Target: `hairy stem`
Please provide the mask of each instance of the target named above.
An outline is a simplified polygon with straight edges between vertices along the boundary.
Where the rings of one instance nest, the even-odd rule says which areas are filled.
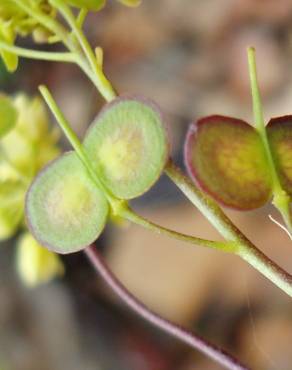
[[[85,253],[97,272],[121,300],[140,316],[157,327],[180,340],[211,358],[212,359],[225,368],[231,370],[248,370],[248,368],[240,363],[228,353],[211,344],[199,336],[192,333],[186,329],[175,324],[170,321],[163,318],[151,310],[130,293],[113,274],[108,267],[99,252],[95,248],[94,246],[90,246],[85,249]]]
[[[292,231],[292,221],[291,217],[290,206],[291,200],[289,196],[282,187],[277,171],[271,150],[264,121],[262,105],[260,93],[258,83],[256,63],[255,50],[253,47],[248,47],[248,60],[250,80],[254,114],[255,126],[261,138],[266,155],[267,161],[271,175],[273,192],[273,203],[278,210],[281,214],[289,230]]]
[[[244,236],[224,213],[218,205],[211,199],[203,193],[176,167],[172,161],[169,161],[165,171],[169,177],[185,195],[202,213],[221,234],[226,240],[237,243],[238,247],[236,254],[241,257],[292,298],[292,276],[281,268],[266,256]]]

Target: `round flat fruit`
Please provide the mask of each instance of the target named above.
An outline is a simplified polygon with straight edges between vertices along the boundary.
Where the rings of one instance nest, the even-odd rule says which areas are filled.
[[[142,99],[130,98],[118,98],[106,106],[97,117],[89,129],[84,141],[84,148],[95,170],[103,183],[112,194],[122,199],[130,199],[139,196],[148,190],[157,180],[161,174],[168,158],[168,147],[167,136],[165,131],[161,114],[157,106],[153,103]]]
[[[267,126],[267,133],[273,157],[282,186],[287,191],[290,196],[292,196],[292,116],[285,116],[271,119]]]
[[[83,165],[77,156],[75,152],[69,152],[51,163],[43,170],[37,176],[29,189],[26,200],[26,214],[29,227],[32,233],[41,245],[45,246],[49,249],[59,253],[67,253],[76,252],[86,247],[96,240],[104,228],[108,214],[108,204],[103,194],[96,186],[89,176]]]
[[[198,121],[190,126],[185,145],[185,160],[187,168],[190,174],[204,190],[224,205],[237,209],[243,210],[254,209],[264,205],[271,198],[271,181],[263,146],[260,137],[254,128],[241,120],[223,116],[209,116]]]

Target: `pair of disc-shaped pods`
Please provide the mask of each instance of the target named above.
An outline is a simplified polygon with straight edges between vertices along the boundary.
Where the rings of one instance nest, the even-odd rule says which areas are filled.
[[[28,224],[33,234],[41,244],[54,251],[61,253],[69,253],[79,251],[96,240],[106,224],[110,207],[109,198],[129,200],[143,194],[157,181],[167,164],[169,153],[169,145],[163,117],[158,106],[149,100],[133,97],[120,97],[105,106],[89,128],[82,145],[86,164],[74,151],[66,153],[43,169],[35,179],[29,190],[26,201],[26,212]],[[238,119],[221,116],[210,116],[191,124],[185,143],[185,162],[190,175],[204,190],[226,206],[243,210],[258,208],[268,202],[272,195],[272,181],[268,163],[262,141],[257,131],[247,123]],[[292,116],[272,119],[267,126],[267,135],[273,158],[282,186],[288,194],[292,196]]]

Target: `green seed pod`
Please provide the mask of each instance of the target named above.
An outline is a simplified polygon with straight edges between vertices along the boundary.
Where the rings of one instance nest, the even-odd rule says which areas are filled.
[[[104,228],[108,214],[108,204],[103,194],[97,187],[89,176],[84,166],[79,159],[74,151],[62,156],[50,164],[38,174],[28,192],[26,200],[26,215],[29,228],[31,232],[38,242],[42,245],[53,251],[64,254],[69,253],[76,252],[86,247],[96,240]]]
[[[241,210],[245,210],[254,209],[264,205],[271,198],[271,180],[266,158],[261,140],[255,129],[244,121],[233,118],[215,115],[204,118],[191,125],[186,139],[185,148],[185,162],[190,175],[202,188],[219,202],[229,207]]]
[[[129,199],[137,197],[147,191],[157,180],[161,174],[168,158],[168,147],[167,136],[164,128],[161,114],[158,107],[153,103],[143,99],[129,98],[118,98],[103,109],[89,129],[84,141],[84,147],[92,164],[105,186],[116,196],[122,199]]]
[[[287,191],[290,196],[292,196],[292,116],[284,116],[271,119],[267,126],[267,133],[271,148],[273,157],[282,186]]]
[[[74,6],[78,8],[85,8],[89,10],[97,11],[103,8],[106,2],[106,0],[67,0],[66,2],[70,5]]]

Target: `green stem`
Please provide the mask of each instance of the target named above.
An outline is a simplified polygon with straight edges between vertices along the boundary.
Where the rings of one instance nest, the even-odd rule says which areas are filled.
[[[284,292],[292,298],[292,276],[287,272],[270,259],[250,242],[246,244],[241,244],[240,249],[238,255],[267,278],[271,281],[277,286]]]
[[[66,119],[64,115],[58,106],[56,102],[46,86],[40,86],[39,89],[42,96],[46,102],[54,116],[61,128],[82,162],[85,166],[89,173],[91,177],[98,187],[103,191],[107,198],[114,208],[117,208],[116,203],[119,203],[119,200],[112,196],[108,191],[103,185],[96,174],[87,156],[79,139],[74,131]]]
[[[88,162],[81,144],[75,132],[69,124],[64,115],[61,111],[53,97],[46,86],[42,85],[38,88],[40,92],[50,109],[63,131],[65,135],[79,156],[83,163]]]
[[[176,239],[184,241],[189,243],[211,248],[223,250],[227,252],[237,252],[237,246],[235,243],[217,242],[194,237],[171,230],[153,223],[138,215],[126,206],[128,205],[117,199],[111,199],[114,203],[113,208],[116,214],[132,222],[140,225],[157,233],[166,235]],[[48,89],[44,86],[40,86],[39,89],[43,97],[63,131],[83,163],[89,171],[91,175],[95,173],[91,166],[89,161],[77,136],[67,121]],[[106,192],[106,190],[97,178],[99,188]],[[96,175],[94,175],[94,180],[96,181]]]
[[[238,247],[236,254],[242,258],[266,277],[292,298],[292,276],[281,268],[266,256],[251,243],[239,230],[223,212],[215,202],[204,194],[175,166],[173,162],[169,161],[165,171],[168,176],[178,187],[185,195],[202,213],[221,234],[228,241],[236,243]]]
[[[273,157],[270,146],[264,121],[262,105],[260,93],[258,83],[256,63],[255,50],[253,47],[248,47],[248,62],[252,96],[254,116],[255,122],[255,127],[259,134],[262,141],[271,175],[272,182],[273,198],[273,203],[278,210],[281,214],[289,230],[292,231],[292,222],[290,210],[290,206],[291,200],[289,196],[283,188],[282,188]]]
[[[88,10],[84,8],[82,8],[79,13],[77,18],[76,22],[79,28],[82,28],[85,21],[86,17],[88,13]]]
[[[258,83],[256,63],[255,54],[255,50],[252,46],[247,49],[248,57],[249,74],[250,78],[251,89],[253,104],[253,109],[255,122],[255,126],[259,132],[265,131],[265,126],[262,105],[261,98]]]
[[[170,160],[166,166],[165,171],[168,176],[180,189],[186,196],[199,210],[208,220],[221,234],[224,238],[228,240],[232,240],[235,235],[239,235],[238,229],[235,226],[231,221],[223,212],[216,202],[214,201],[194,185],[191,180],[187,177],[176,167],[174,163]],[[246,239],[242,236],[244,241]]]
[[[62,62],[74,63],[76,58],[75,57],[71,52],[49,52],[27,49],[10,45],[2,41],[0,41],[0,49],[10,52],[17,55],[21,57],[32,59],[43,60],[51,61]]]
[[[125,207],[119,212],[119,216],[124,218],[131,222],[141,226],[156,233],[165,235],[178,240],[183,241],[188,243],[220,250],[233,253],[237,252],[238,247],[236,243],[224,242],[220,242],[203,239],[181,233],[175,231],[156,224],[150,221],[135,213],[134,211],[127,207]]]
[[[58,0],[51,0],[51,3],[57,5],[58,9],[71,28],[79,43],[88,61],[91,68],[95,75],[95,84],[103,97],[104,97],[106,101],[111,101],[117,96],[112,86],[109,81],[104,74],[87,39],[75,18],[71,10],[67,5],[62,2]]]

